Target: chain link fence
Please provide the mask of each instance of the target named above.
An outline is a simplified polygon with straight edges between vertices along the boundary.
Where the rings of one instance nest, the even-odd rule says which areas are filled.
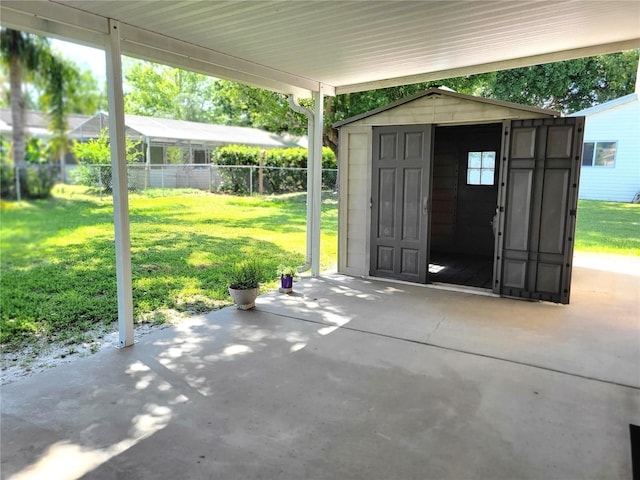
[[[128,191],[133,192],[154,189],[192,188],[214,192],[229,193],[240,195],[267,194],[274,194],[301,191],[305,191],[307,187],[307,168],[299,168],[246,166],[232,166],[193,164],[181,165],[131,165],[127,166]],[[79,165],[77,166],[68,166],[68,177],[71,183],[85,185],[95,189],[101,195],[112,193],[113,179],[111,165]],[[338,169],[322,169],[322,189],[336,191],[338,183]]]

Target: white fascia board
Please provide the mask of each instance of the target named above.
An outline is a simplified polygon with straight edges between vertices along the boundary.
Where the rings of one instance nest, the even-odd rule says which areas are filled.
[[[121,23],[121,40],[123,53],[171,62],[187,69],[201,71],[210,75],[247,83],[265,88],[274,89],[287,93],[299,94],[310,98],[311,92],[320,90],[319,82],[268,67],[159,34],[130,26]]]
[[[532,56],[463,67],[394,78],[339,86],[335,87],[335,94],[344,94],[412,84],[446,79],[523,67],[575,59],[598,55],[613,53],[640,48],[640,37],[634,39],[618,42],[549,53]]]
[[[109,32],[108,22],[106,18],[50,2],[42,2],[3,0],[0,4],[0,23],[4,26],[15,29],[34,33],[63,40],[70,40],[91,47],[104,49],[107,36]]]

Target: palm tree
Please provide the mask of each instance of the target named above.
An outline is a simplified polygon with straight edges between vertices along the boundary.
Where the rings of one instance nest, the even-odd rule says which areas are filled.
[[[25,33],[7,28],[2,28],[0,32],[0,57],[3,63],[8,67],[10,80],[10,97],[13,137],[13,156],[15,165],[20,166],[24,164],[25,158],[24,128],[25,102],[22,86],[23,81],[28,78],[39,78],[46,87],[43,96],[50,122],[50,127],[54,134],[54,150],[58,152],[66,147],[66,139],[65,134],[67,127],[66,120],[65,99],[68,88],[73,85],[78,76],[77,71],[67,62],[59,60],[52,54],[49,42],[45,37]]]

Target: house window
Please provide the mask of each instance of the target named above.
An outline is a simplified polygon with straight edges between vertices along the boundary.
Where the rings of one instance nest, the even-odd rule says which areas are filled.
[[[615,142],[586,142],[583,149],[582,166],[592,166],[613,167],[615,162],[615,158],[617,143]]]
[[[496,151],[484,151],[482,152],[468,152],[467,185],[494,185]]]

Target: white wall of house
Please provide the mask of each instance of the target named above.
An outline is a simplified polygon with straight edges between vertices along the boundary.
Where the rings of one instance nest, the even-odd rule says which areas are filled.
[[[589,109],[575,113],[586,116],[584,140],[585,144],[593,142],[616,142],[616,152],[613,166],[591,166],[583,164],[581,170],[579,190],[579,198],[593,200],[631,202],[636,194],[640,191],[640,101],[636,93],[623,98],[629,97],[628,101],[617,103],[620,99]]]

